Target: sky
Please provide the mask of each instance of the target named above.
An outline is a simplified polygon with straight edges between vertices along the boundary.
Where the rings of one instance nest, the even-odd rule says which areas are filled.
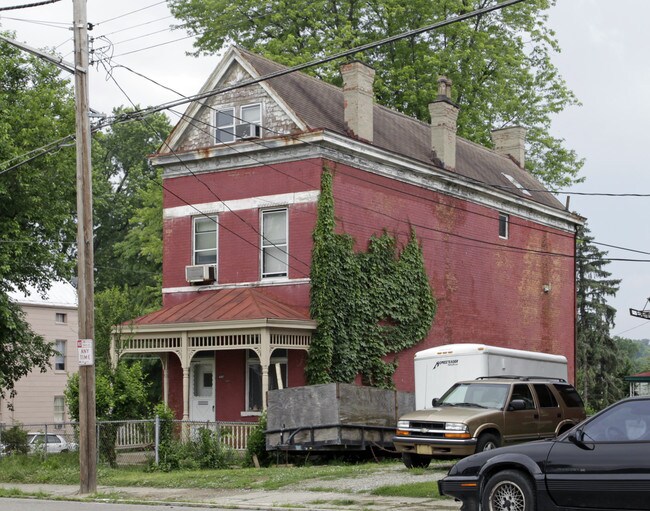
[[[646,0],[560,0],[549,11],[549,26],[555,31],[561,52],[553,55],[553,62],[583,105],[569,108],[555,117],[551,131],[586,160],[582,172],[585,182],[561,191],[570,193],[570,208],[584,217],[598,247],[614,259],[637,259],[649,262],[613,261],[605,268],[621,280],[619,293],[607,302],[618,310],[613,334],[634,339],[650,339],[650,321],[630,316],[629,308],[643,309],[650,294],[650,223],[646,221],[650,203],[650,167],[645,151],[650,135],[646,127],[650,114],[650,102],[647,91],[650,80],[649,41],[644,20],[650,19],[650,2]],[[219,60],[218,56],[188,57],[193,41],[184,31],[170,29],[177,21],[171,15],[164,0],[87,0],[88,21],[94,25],[90,34],[95,57],[112,57],[102,65],[94,65],[90,74],[90,105],[94,110],[108,114],[117,106],[134,104],[142,107],[164,103],[198,92]],[[13,30],[17,39],[33,47],[55,49],[69,62],[73,61],[72,33],[69,28],[73,15],[73,0],[62,0],[56,3],[20,10],[0,11],[0,30]],[[0,0],[0,8],[37,2],[33,0]],[[619,196],[610,197],[595,194],[648,194],[644,197]],[[567,196],[564,192],[557,197],[564,203]],[[611,247],[622,247],[636,252]]]

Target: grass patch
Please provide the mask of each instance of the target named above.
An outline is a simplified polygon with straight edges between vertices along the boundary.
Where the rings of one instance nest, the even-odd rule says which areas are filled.
[[[0,498],[19,498],[28,497],[45,498],[49,498],[49,495],[41,491],[35,492],[26,492],[16,488],[0,488]]]
[[[308,480],[320,480],[324,481],[354,478],[371,474],[386,467],[386,463],[375,463],[370,462],[357,464],[286,466],[271,467],[259,469],[253,468],[207,469],[180,470],[169,472],[148,471],[142,466],[132,466],[115,469],[102,465],[98,466],[97,483],[108,486],[123,486],[176,488],[181,480],[185,488],[249,489],[276,490],[287,486],[296,485]],[[49,454],[45,459],[35,455],[8,456],[0,459],[0,482],[27,484],[60,484],[79,485],[79,462],[78,453]]]
[[[437,486],[436,482],[425,481],[427,482],[422,482],[398,485],[390,485],[378,487],[370,492],[371,495],[381,496],[400,497],[427,498],[441,498]]]

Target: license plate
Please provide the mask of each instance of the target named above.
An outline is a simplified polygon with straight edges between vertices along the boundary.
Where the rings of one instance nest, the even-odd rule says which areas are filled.
[[[417,445],[416,448],[416,452],[417,454],[428,455],[432,455],[433,451],[432,447],[425,445]]]

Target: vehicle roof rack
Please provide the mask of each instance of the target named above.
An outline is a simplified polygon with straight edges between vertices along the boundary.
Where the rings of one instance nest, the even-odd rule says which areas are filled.
[[[539,380],[557,381],[566,383],[566,380],[564,378],[541,376],[530,376],[508,375],[496,375],[494,376],[487,376],[477,377],[476,380],[499,379],[511,379],[524,381]]]

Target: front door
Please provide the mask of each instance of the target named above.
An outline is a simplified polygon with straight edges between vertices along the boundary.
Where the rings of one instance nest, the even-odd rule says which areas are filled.
[[[216,421],[215,406],[214,379],[214,359],[205,359],[191,362],[190,373],[190,421]]]

